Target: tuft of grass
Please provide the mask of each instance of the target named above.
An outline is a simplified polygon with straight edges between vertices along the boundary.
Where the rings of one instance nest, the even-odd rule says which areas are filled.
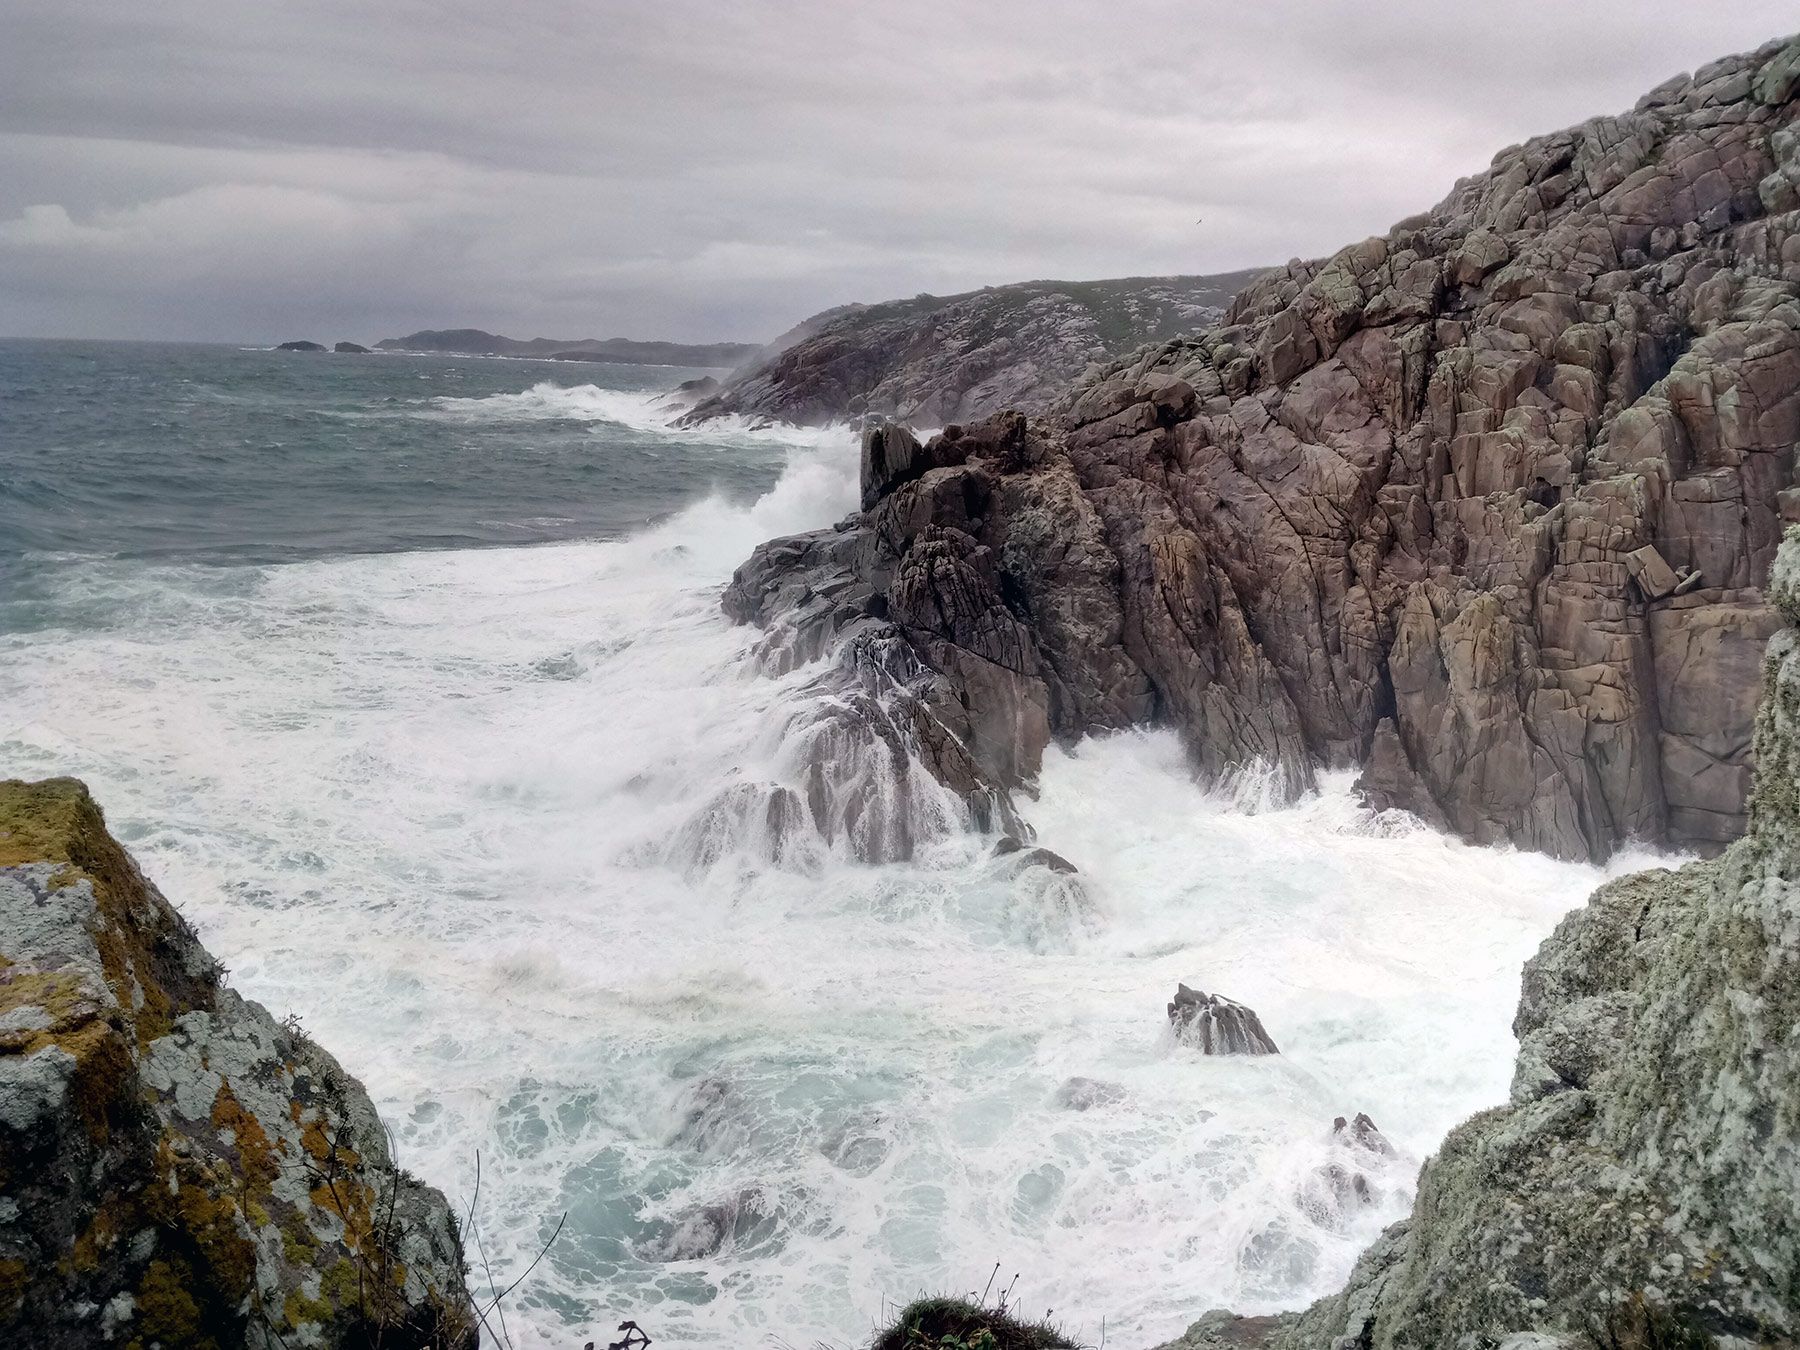
[[[916,1300],[902,1309],[893,1325],[880,1332],[871,1343],[870,1350],[1081,1350],[1077,1345],[1048,1322],[1026,1322],[1002,1308],[992,1308],[961,1297],[932,1297]]]

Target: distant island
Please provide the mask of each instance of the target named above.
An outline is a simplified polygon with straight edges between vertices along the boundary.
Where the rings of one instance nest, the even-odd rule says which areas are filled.
[[[642,341],[622,338],[569,340],[549,338],[515,339],[471,328],[444,330],[423,330],[403,337],[384,339],[374,344],[378,350],[529,357],[560,360],[719,368],[733,368],[762,349],[757,343],[688,344],[662,341]]]

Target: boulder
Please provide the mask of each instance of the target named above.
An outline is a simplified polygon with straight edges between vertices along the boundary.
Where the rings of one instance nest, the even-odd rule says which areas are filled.
[[[283,351],[316,353],[321,353],[327,350],[322,344],[305,340],[297,340],[280,343],[275,350]]]
[[[996,841],[992,851],[995,857],[1009,858],[1017,869],[1037,866],[1062,875],[1077,875],[1079,871],[1075,864],[1051,850],[1038,846],[1028,846],[1013,836],[1007,835]]]
[[[1656,600],[1674,593],[1681,581],[1653,545],[1647,545],[1624,555],[1627,571],[1645,599]]]
[[[0,1343],[60,1350],[99,1345],[473,1347],[478,1339],[456,1222],[443,1196],[396,1166],[381,1122],[363,1087],[303,1032],[232,992],[191,929],[108,833],[99,809],[79,782],[0,782]]]
[[[347,341],[338,341],[331,350],[339,354],[371,354],[371,349],[356,343]]]
[[[1223,996],[1207,994],[1180,984],[1174,998],[1167,1006],[1168,1018],[1178,1041],[1208,1054],[1274,1055],[1280,1052],[1254,1011]]]

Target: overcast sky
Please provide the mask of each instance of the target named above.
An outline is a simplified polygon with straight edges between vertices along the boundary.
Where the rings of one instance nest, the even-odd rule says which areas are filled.
[[[1800,27],[1793,0],[1447,3],[1443,0],[1187,3],[978,0],[711,0],[430,0],[0,0],[0,333],[236,340],[375,338],[427,327],[472,325],[518,335],[762,340],[826,305],[1015,280],[1220,271],[1327,252],[1431,204],[1506,144],[1631,104],[1662,79]]]

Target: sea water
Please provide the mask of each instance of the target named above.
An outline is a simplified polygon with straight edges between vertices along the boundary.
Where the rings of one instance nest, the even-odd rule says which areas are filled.
[[[730,572],[762,538],[829,524],[856,506],[856,445],[845,430],[670,429],[662,391],[695,372],[454,358],[314,356],[199,347],[0,343],[0,775],[84,777],[118,832],[250,998],[291,1013],[370,1088],[405,1164],[467,1212],[471,1283],[484,1302],[544,1257],[489,1318],[514,1345],[576,1347],[632,1318],[663,1345],[853,1345],[911,1296],[1011,1286],[1014,1303],[1092,1343],[1149,1346],[1215,1305],[1253,1313],[1300,1305],[1339,1286],[1361,1248],[1409,1207],[1418,1166],[1459,1118],[1506,1096],[1520,963],[1603,873],[1525,853],[1474,849],[1357,805],[1342,773],[1294,805],[1194,785],[1173,734],[1149,729],[1051,750],[1025,815],[1078,879],[992,857],[992,840],[943,829],[908,863],[870,867],[827,845],[775,852],[718,816],[732,784],[780,781],[816,670],[765,676],[717,603]],[[1278,1058],[1206,1058],[1173,1041],[1163,1007],[1180,981],[1251,1004],[1282,1049]],[[1332,1121],[1370,1114],[1397,1152],[1385,1160],[1334,1143]]]

